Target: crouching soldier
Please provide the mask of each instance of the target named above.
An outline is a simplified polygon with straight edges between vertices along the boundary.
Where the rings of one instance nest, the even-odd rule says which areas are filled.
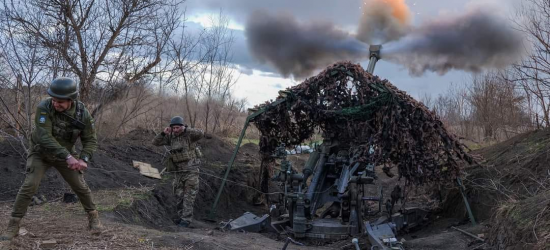
[[[200,152],[194,143],[201,139],[204,135],[202,130],[187,127],[184,123],[184,119],[180,116],[176,116],[171,119],[170,126],[165,128],[164,131],[157,135],[153,140],[153,145],[160,146],[166,145],[170,146],[170,155],[167,160],[167,170],[174,173],[174,179],[173,186],[174,192],[178,201],[177,208],[180,219],[178,226],[187,227],[191,224],[193,215],[193,209],[197,193],[199,189],[199,164]]]
[[[26,177],[17,195],[7,230],[0,237],[1,241],[10,240],[18,235],[21,219],[26,213],[32,197],[36,192],[45,173],[50,167],[55,168],[76,194],[88,216],[89,221],[88,228],[95,234],[100,234],[102,228],[95,205],[92,199],[91,192],[83,177],[83,171],[87,169],[89,160],[97,147],[97,141],[93,119],[88,111],[81,102],[77,101],[78,91],[77,83],[73,79],[62,77],[52,81],[47,92],[51,97],[39,102],[35,115],[35,127],[32,131],[26,165]],[[75,141],[80,138],[83,148],[79,155],[75,149]]]

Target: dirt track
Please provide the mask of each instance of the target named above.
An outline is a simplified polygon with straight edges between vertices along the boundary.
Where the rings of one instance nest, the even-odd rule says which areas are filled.
[[[58,202],[54,202],[31,208],[22,223],[22,227],[29,232],[25,235],[19,236],[14,239],[11,245],[4,244],[2,249],[39,249],[42,242],[55,239],[56,243],[52,249],[233,249],[281,249],[285,242],[272,240],[259,234],[251,234],[227,232],[222,232],[218,230],[213,230],[213,225],[201,224],[201,228],[189,229],[179,229],[175,232],[160,231],[139,226],[116,222],[113,213],[103,212],[101,216],[106,229],[101,236],[92,236],[86,229],[87,219],[79,204],[66,204]],[[0,209],[0,225],[4,229],[12,205],[1,204]],[[112,195],[112,191],[95,193],[96,197]],[[292,245],[289,249],[310,249]],[[108,201],[99,201],[98,203],[108,204]],[[329,249],[327,248],[315,248],[319,249]]]

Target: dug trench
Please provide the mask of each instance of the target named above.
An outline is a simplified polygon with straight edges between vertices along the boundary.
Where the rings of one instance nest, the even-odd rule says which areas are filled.
[[[166,148],[152,146],[151,141],[156,134],[152,131],[137,129],[120,138],[101,141],[98,149],[91,162],[91,166],[85,174],[86,181],[94,194],[106,190],[139,190],[138,194],[125,198],[114,198],[115,202],[98,207],[104,219],[165,231],[182,231],[176,225],[178,218],[176,211],[176,201],[173,194],[171,174],[163,174],[161,180],[149,178],[141,175],[138,170],[132,167],[132,160],[148,163],[159,170],[163,171],[162,159]],[[216,218],[218,222],[237,218],[247,211],[262,215],[268,212],[265,205],[253,205],[260,191],[256,190],[259,173],[257,156],[258,146],[249,142],[241,147],[234,166],[229,174],[217,208]],[[228,163],[233,153],[234,145],[222,138],[214,137],[199,141],[203,156],[200,168],[200,185],[194,209],[194,228],[215,228],[218,224],[206,220],[218,191]],[[0,144],[1,149],[0,159],[3,163],[0,170],[0,203],[10,207],[24,179],[25,162],[14,145],[5,141]],[[59,202],[65,193],[71,193],[70,189],[56,171],[50,169],[43,179],[36,197],[43,197],[49,202]],[[0,232],[6,228],[3,223]],[[106,200],[102,197],[95,198],[99,200]]]
[[[180,248],[205,238],[211,239],[211,243],[203,242],[195,245],[195,249],[216,249],[225,244],[227,249],[253,249],[262,244],[267,249],[280,249],[285,239],[267,234],[255,236],[238,233],[218,232],[211,236],[213,229],[219,225],[206,220],[235,146],[230,142],[216,137],[202,140],[201,145],[204,157],[200,175],[201,183],[195,207],[196,229],[179,229],[174,223],[177,219],[170,175],[163,175],[162,181],[142,176],[132,166],[132,160],[146,162],[160,170],[164,169],[161,162],[165,148],[150,145],[154,132],[146,130],[136,130],[121,138],[102,141],[89,169],[85,176],[88,183],[97,199],[103,220],[113,231],[122,230],[132,235],[124,237],[111,232],[106,235],[114,239],[128,237],[132,244],[111,249],[129,249],[143,246],[142,238],[146,235],[159,247]],[[478,246],[474,240],[452,229],[452,225],[476,234],[484,234],[489,240],[485,246],[494,245],[517,247],[527,244],[543,250],[545,242],[537,242],[536,237],[543,239],[548,233],[544,228],[548,226],[548,212],[538,205],[548,201],[548,193],[541,192],[530,198],[528,194],[538,190],[539,182],[532,181],[533,176],[545,177],[547,169],[544,164],[548,161],[549,133],[547,129],[522,135],[491,147],[475,151],[483,165],[466,169],[464,180],[473,211],[480,224],[475,227],[469,226],[462,199],[456,189],[449,191],[433,222],[427,227],[404,236],[406,249],[467,249]],[[252,187],[257,187],[259,170],[258,145],[249,143],[242,146],[219,203],[217,213],[218,222],[236,218],[248,211],[261,215],[267,213],[267,206],[254,206],[258,192]],[[55,171],[49,171],[43,180],[37,196],[45,196],[49,203],[31,208],[28,217],[28,222],[23,224],[27,229],[41,231],[40,223],[49,224],[53,218],[68,208],[72,211],[68,219],[78,215],[82,221],[84,216],[78,204],[64,205],[60,201],[69,188]],[[24,160],[7,142],[1,142],[0,159],[2,163],[0,179],[0,203],[3,217],[0,221],[0,231],[4,230],[12,203],[24,177]],[[510,190],[516,188],[517,202],[502,202],[503,191],[489,189],[480,181],[487,181],[491,177],[499,177]],[[311,248],[342,249],[352,249],[348,240],[336,242],[305,241]],[[9,249],[28,249],[36,238],[23,236]],[[379,173],[382,185],[388,190],[397,183],[397,178],[387,178],[383,173]],[[291,160],[298,166],[303,165],[306,156],[291,156]],[[72,238],[57,246],[63,248],[77,243]],[[417,196],[413,190],[410,201],[422,198],[422,191]],[[535,222],[540,227],[536,235],[531,234]],[[159,230],[164,233],[153,233],[148,229]],[[361,246],[367,247],[363,238]],[[506,174],[497,176],[495,172]],[[274,184],[270,189],[277,190]],[[531,217],[539,218],[536,222]],[[43,237],[53,237],[49,234]]]

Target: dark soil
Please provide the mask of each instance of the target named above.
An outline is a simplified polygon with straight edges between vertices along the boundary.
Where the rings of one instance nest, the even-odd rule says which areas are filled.
[[[175,208],[176,202],[172,195],[172,180],[169,174],[165,175],[162,180],[153,179],[140,175],[138,171],[131,166],[133,160],[149,163],[160,171],[165,167],[161,163],[165,149],[161,147],[155,147],[150,143],[155,134],[152,130],[135,130],[120,138],[101,141],[98,150],[94,156],[90,167],[84,177],[92,190],[119,188],[128,188],[148,186],[154,187],[152,193],[144,199],[134,202],[131,207],[117,207],[115,215],[122,221],[159,229],[163,228],[168,229],[177,219]],[[259,163],[257,159],[258,149],[257,145],[251,144],[246,144],[240,149],[235,163],[229,175],[224,191],[221,196],[216,214],[218,220],[226,220],[238,217],[248,210],[260,215],[266,213],[266,206],[252,206],[253,198],[259,194],[256,190],[259,171]],[[216,137],[208,139],[202,139],[199,143],[204,156],[202,160],[200,177],[201,183],[195,206],[195,219],[201,220],[207,218],[222,181],[228,163],[233,153],[234,146],[224,140]],[[10,202],[14,200],[18,190],[24,179],[24,167],[25,161],[6,143],[0,143],[1,152],[0,159],[3,163],[1,168],[0,183],[0,201]],[[59,198],[66,192],[70,192],[69,187],[55,170],[50,170],[44,178],[39,189],[38,195],[45,195],[49,200]]]
[[[471,205],[477,220],[492,225],[489,236],[493,245],[511,249],[527,245],[535,249],[544,249],[550,237],[548,231],[550,208],[543,210],[548,199],[548,191],[542,192],[539,188],[541,182],[548,186],[550,178],[547,172],[550,153],[550,130],[545,130],[520,135],[500,144],[474,152],[483,164],[475,167],[466,168],[464,180]],[[102,141],[99,148],[85,177],[92,190],[153,187],[148,194],[132,202],[131,206],[117,206],[112,212],[104,214],[124,223],[139,225],[164,231],[181,231],[174,224],[177,219],[170,175],[165,175],[162,180],[151,179],[140,175],[138,171],[132,167],[132,159],[148,163],[160,170],[164,169],[161,163],[165,148],[152,146],[150,142],[154,135],[152,131],[136,130],[121,138]],[[256,189],[259,175],[258,145],[248,143],[241,147],[235,163],[229,175],[217,209],[217,222],[236,218],[248,211],[261,215],[267,213],[267,205],[253,206],[254,202],[259,193]],[[234,145],[222,139],[214,137],[210,139],[202,139],[200,143],[204,156],[200,174],[201,182],[195,208],[196,227],[212,229],[218,224],[205,222],[220,186],[228,163],[233,153]],[[24,159],[5,141],[0,143],[0,201],[10,206],[24,178]],[[449,229],[447,225],[431,230],[423,230],[404,236],[412,249],[432,249],[424,242],[440,242],[443,246],[452,239],[458,240],[454,244],[467,245],[472,241]],[[70,192],[69,188],[55,170],[50,170],[45,177],[39,190],[39,195],[44,194],[49,200],[61,198],[64,192]],[[467,216],[460,193],[451,189],[443,206],[444,216],[454,218],[453,225],[467,223]],[[378,173],[381,178],[379,182],[385,187],[384,197],[389,197],[389,193],[395,184],[403,184],[394,178],[386,178],[383,173]],[[300,170],[307,159],[307,155],[289,156],[296,169]],[[415,192],[412,192],[413,197],[407,202],[408,206],[426,203],[414,201]],[[491,189],[488,183],[499,179],[499,188]],[[277,190],[274,183],[269,190]],[[439,243],[433,243],[436,250]],[[334,246],[345,243],[336,242]]]
[[[117,139],[100,143],[99,147],[92,159],[89,168],[85,174],[86,181],[92,190],[112,188],[150,186],[155,185],[156,181],[147,177],[141,176],[132,166],[132,160],[136,160],[151,163],[153,167],[161,169],[161,161],[162,155],[160,150],[156,150],[150,146],[150,140],[145,140],[145,135],[140,139],[135,139],[136,135],[132,135],[128,140]],[[0,178],[0,201],[5,201],[14,200],[18,190],[23,182],[25,177],[24,173],[25,161],[19,154],[6,143],[0,143],[3,154],[0,154],[0,159],[3,163]],[[57,171],[50,169],[46,174],[41,183],[38,193],[40,195],[44,195],[49,199],[57,198],[61,196],[66,192],[70,192],[70,188],[64,181]]]

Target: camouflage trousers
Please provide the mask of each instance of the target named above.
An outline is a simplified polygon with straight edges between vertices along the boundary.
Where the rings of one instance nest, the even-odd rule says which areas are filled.
[[[177,211],[180,219],[186,221],[191,222],[193,217],[193,209],[195,202],[196,196],[199,190],[199,169],[200,161],[192,160],[188,162],[175,163],[176,167],[174,180],[173,185],[173,190],[177,200]]]
[[[64,161],[49,161],[36,154],[32,154],[28,156],[26,166],[26,178],[17,195],[13,208],[12,217],[22,218],[26,214],[28,206],[31,202],[32,197],[37,191],[41,181],[46,172],[50,167],[54,167],[77,195],[85,211],[88,212],[95,210],[96,207],[92,199],[91,191],[90,190],[84,179],[82,171],[76,171],[69,169],[67,163]]]

